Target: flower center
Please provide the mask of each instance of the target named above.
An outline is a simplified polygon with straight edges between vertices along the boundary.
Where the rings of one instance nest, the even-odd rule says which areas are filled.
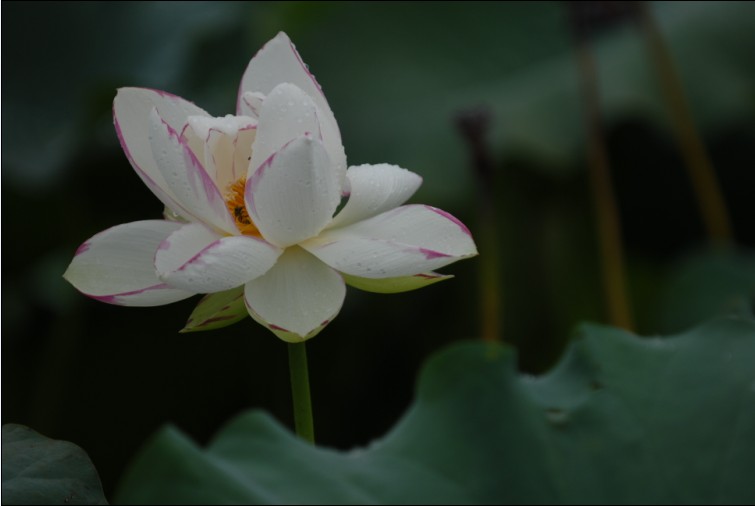
[[[228,209],[233,217],[240,232],[244,235],[249,235],[262,237],[259,231],[252,221],[247,211],[244,198],[246,178],[242,177],[229,185],[227,191],[225,201]]]

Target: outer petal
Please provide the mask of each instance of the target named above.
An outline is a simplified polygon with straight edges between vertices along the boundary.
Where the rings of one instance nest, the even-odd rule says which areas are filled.
[[[188,117],[193,115],[210,116],[207,112],[180,97],[156,90],[141,88],[120,88],[114,100],[113,107],[114,121],[117,135],[123,149],[131,164],[141,179],[166,206],[178,213],[182,211],[156,163],[153,156],[149,136],[151,111],[157,107],[165,121],[176,131],[180,132]]]
[[[198,293],[211,293],[223,291],[239,286],[262,275],[271,268],[282,251],[259,238],[248,236],[221,236],[201,224],[193,223],[184,226],[170,235],[159,245],[154,262],[158,277],[170,286]]]
[[[190,297],[195,293],[169,287],[157,278],[154,267],[153,259],[160,243],[167,237],[181,227],[180,223],[165,221],[152,220],[129,223],[116,226],[97,234],[81,245],[63,277],[84,294],[95,299],[112,304],[131,306],[154,306],[166,304]]]
[[[307,135],[293,141],[269,159],[247,182],[245,193],[247,208],[251,218],[265,239],[280,247],[287,247],[316,235],[329,223],[340,199],[338,186],[333,174],[329,169],[329,159],[321,143]]]
[[[300,248],[293,247],[286,250],[274,267],[265,275],[246,284],[245,291],[245,301],[250,314],[255,320],[267,327],[281,339],[288,342],[300,342],[313,337],[333,319],[339,312],[345,297],[345,285],[343,279],[333,270]]]
[[[410,205],[397,208],[364,221],[341,228],[327,230],[314,239],[302,243],[301,246],[335,269],[349,275],[367,278],[386,278],[407,276],[426,272],[477,254],[476,247],[467,228],[458,220],[449,214],[430,206]]]
[[[425,287],[443,280],[449,279],[455,277],[452,275],[444,275],[433,272],[429,272],[409,276],[386,278],[379,279],[371,278],[365,278],[343,274],[344,281],[350,286],[363,290],[376,293],[397,293],[409,291]]]
[[[263,104],[261,109],[257,133],[253,148],[249,170],[249,177],[266,161],[284,146],[293,140],[306,134],[310,135],[317,139],[321,138],[315,105],[311,98],[295,85],[286,82],[275,87]]]
[[[321,88],[302,60],[286,33],[280,32],[277,36],[268,42],[251,60],[243,76],[239,90],[237,105],[238,114],[254,116],[253,106],[257,106],[260,95],[268,95],[279,83],[293,83],[313,99],[317,106],[323,140],[338,178],[342,183],[346,170],[346,159],[338,126]],[[248,91],[255,95],[247,95],[247,101],[243,98]]]
[[[423,180],[420,176],[398,166],[386,164],[370,165],[366,164],[349,168],[346,175],[350,190],[349,200],[341,211],[334,219],[328,228],[345,226],[369,218],[398,207],[411,197],[421,184]]]
[[[226,233],[239,233],[235,223],[228,210],[224,198],[214,182],[185,140],[180,138],[178,133],[162,118],[157,110],[153,109],[150,116],[150,144],[159,170],[179,205],[186,215]]]

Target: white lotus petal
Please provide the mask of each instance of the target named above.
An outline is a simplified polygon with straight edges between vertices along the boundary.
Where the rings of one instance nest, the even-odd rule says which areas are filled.
[[[344,207],[334,219],[328,228],[345,226],[372,217],[400,206],[413,195],[422,183],[422,178],[416,174],[394,165],[386,164],[362,165],[349,168],[346,175],[350,188],[349,199]]]
[[[317,118],[316,107],[311,98],[296,86],[288,83],[279,84],[267,97],[260,112],[258,129],[249,167],[249,177],[253,174],[259,167],[284,146],[295,139],[308,134],[315,138],[320,138],[320,129]]]
[[[245,195],[247,208],[252,219],[262,235],[266,240],[280,247],[286,247],[316,235],[329,223],[340,199],[338,187],[333,174],[328,168],[329,160],[321,143],[308,135],[293,141],[282,149],[261,166],[253,176],[247,180]]]
[[[238,233],[235,223],[229,212],[224,199],[212,178],[206,171],[189,146],[161,116],[154,108],[150,115],[150,143],[157,166],[168,186],[185,213],[180,213],[227,233]]]
[[[113,111],[116,132],[122,147],[132,166],[142,180],[162,202],[176,213],[185,214],[158,168],[153,156],[149,136],[151,111],[157,107],[162,117],[174,130],[181,131],[188,117],[193,115],[210,116],[204,110],[181,98],[162,91],[143,88],[120,88],[114,100]]]
[[[302,60],[286,33],[280,32],[261,49],[251,60],[243,76],[238,95],[237,108],[238,114],[253,115],[255,106],[259,103],[255,98],[269,94],[277,86],[282,83],[294,84],[312,98],[317,107],[322,139],[330,157],[332,165],[341,186],[345,177],[346,167],[346,158],[339,129],[332,111],[319,85]],[[248,93],[256,94],[251,97]]]
[[[364,278],[341,273],[347,285],[363,290],[376,293],[399,293],[418,289],[455,277],[452,275],[444,275],[433,272],[428,272],[409,276],[395,277],[378,279],[376,278]]]
[[[253,145],[255,144],[257,131],[255,126],[254,128],[248,128],[240,129],[235,140],[233,166],[231,180],[236,181],[243,177],[247,177],[250,165]]]
[[[166,304],[191,297],[195,292],[174,289],[166,285],[156,275],[153,260],[158,247],[163,240],[182,226],[180,223],[155,220],[128,223],[116,226],[95,235],[79,247],[74,258],[63,276],[77,289],[86,295],[103,302],[120,305],[133,306],[154,306]]]
[[[300,245],[335,269],[346,274],[368,278],[384,278],[408,276],[426,272],[477,254],[476,247],[467,228],[458,220],[446,212],[429,206],[410,205],[397,208],[374,217],[345,227],[326,230],[313,239],[304,242]]]
[[[173,287],[198,293],[211,293],[223,291],[239,286],[264,274],[273,266],[281,251],[263,240],[252,236],[221,236],[205,226],[197,223],[192,223],[184,226],[166,238],[160,245],[155,256],[155,267],[159,278]]]
[[[257,121],[252,117],[228,116],[216,118],[200,117],[190,117],[182,138],[186,137],[189,146],[203,164],[208,174],[215,182],[222,194],[233,183],[242,178],[246,178],[251,158],[252,147],[256,135]],[[201,139],[202,146],[198,150],[195,146],[197,139]]]
[[[242,93],[241,99],[243,103],[243,111],[251,117],[258,118],[262,103],[266,97],[266,95],[262,93],[258,92],[247,92]],[[242,109],[239,109],[240,112]]]
[[[268,328],[281,339],[288,342],[300,342],[313,337],[333,319],[339,312],[345,297],[345,285],[343,279],[332,269],[299,247],[293,247],[286,250],[275,265],[264,275],[246,284],[245,289],[245,301],[250,314],[254,319]]]

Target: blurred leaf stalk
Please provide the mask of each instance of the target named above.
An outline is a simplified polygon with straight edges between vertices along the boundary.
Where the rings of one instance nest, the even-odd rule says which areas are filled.
[[[592,43],[601,32],[618,23],[632,21],[639,23],[641,35],[647,42],[649,53],[659,77],[663,97],[673,121],[674,130],[695,194],[710,242],[718,246],[729,243],[731,239],[729,220],[721,190],[707,152],[693,121],[681,82],[676,72],[670,54],[645,2],[569,1],[567,5],[580,79],[583,115],[587,137],[588,164],[595,222],[601,262],[601,275],[609,322],[616,326],[631,330],[633,326],[632,310],[628,297],[625,263],[622,244],[621,221],[614,193],[602,120],[603,116],[600,104],[600,87],[595,59],[592,53]]]
[[[477,217],[478,229],[475,234],[480,254],[478,273],[479,277],[481,334],[483,340],[490,342],[502,340],[501,323],[502,305],[501,284],[499,280],[501,256],[499,245],[499,227],[495,202],[494,191],[496,180],[494,166],[495,162],[488,141],[492,118],[492,112],[488,107],[479,106],[458,113],[456,117],[457,128],[467,144],[470,155],[470,164],[478,184]]]

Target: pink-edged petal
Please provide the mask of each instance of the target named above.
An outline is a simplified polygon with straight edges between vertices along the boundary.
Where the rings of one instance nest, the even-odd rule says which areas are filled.
[[[233,183],[242,178],[246,178],[257,127],[257,121],[252,117],[226,115],[228,116],[215,118],[201,117],[189,117],[188,126],[182,134],[192,151],[202,163],[208,174],[222,193]],[[196,146],[201,143],[199,150]]]
[[[239,233],[235,223],[229,212],[221,192],[185,140],[162,118],[157,109],[153,109],[150,115],[150,144],[157,165],[168,187],[184,212],[178,212],[226,233]]]
[[[63,276],[68,281],[78,290],[88,296],[106,303],[129,306],[154,306],[166,304],[191,297],[195,292],[173,289],[157,278],[155,271],[153,260],[160,243],[167,237],[181,227],[180,223],[155,220],[128,223],[116,226],[95,235],[79,247],[74,258]]]
[[[272,267],[281,253],[279,249],[259,238],[248,236],[222,236],[201,224],[192,223],[184,226],[170,235],[160,244],[154,259],[154,264],[159,278],[170,286],[196,293],[213,293],[228,290],[241,285],[264,274]]]
[[[247,181],[245,192],[246,205],[251,218],[264,238],[268,241],[280,247],[287,247],[316,235],[328,224],[340,200],[339,189],[333,174],[329,169],[329,159],[322,145],[318,140],[305,136],[291,142],[273,156],[254,173]]]
[[[419,289],[454,277],[453,275],[444,275],[433,272],[428,272],[409,276],[385,278],[364,278],[341,273],[345,282],[350,286],[366,291],[385,294],[398,293]]]
[[[243,177],[247,177],[251,161],[252,149],[256,140],[257,126],[240,129],[234,142],[234,156],[232,170],[232,181],[237,181]]]
[[[181,213],[182,209],[157,166],[153,155],[149,137],[151,112],[156,106],[166,122],[175,130],[180,131],[189,116],[210,116],[205,111],[193,104],[177,96],[161,91],[143,88],[120,88],[114,100],[113,107],[114,124],[119,141],[132,166],[142,180],[161,201],[175,212]]]
[[[326,230],[314,239],[303,242],[301,246],[338,271],[354,276],[369,278],[384,278],[408,276],[429,271],[478,254],[468,229],[458,220],[449,214],[433,207],[420,205],[407,205],[381,214],[372,218],[345,227]]]
[[[287,249],[279,259],[275,266],[264,275],[246,284],[245,289],[245,301],[250,314],[254,319],[269,329],[281,339],[288,342],[300,342],[315,336],[323,328],[338,314],[345,298],[345,284],[340,275],[305,251],[297,247]]]
[[[292,140],[307,134],[320,139],[320,129],[317,118],[316,107],[311,98],[295,85],[284,83],[277,86],[268,96],[264,102],[260,114],[258,127],[249,168],[249,177],[269,158]]]
[[[289,83],[294,84],[310,96],[317,106],[323,142],[331,159],[332,167],[342,185],[346,170],[346,158],[339,129],[332,111],[318,83],[302,60],[293,44],[285,33],[280,32],[261,49],[251,60],[243,76],[239,90],[237,105],[238,114],[253,115],[253,108],[260,103],[255,98],[269,94],[279,83]],[[255,96],[247,95],[254,92]]]
[[[243,107],[237,109],[240,111],[245,111],[244,113],[252,117],[257,118],[259,117],[261,106],[266,97],[265,94],[258,92],[245,92],[240,96],[240,100],[243,101]]]
[[[419,175],[394,165],[386,164],[370,165],[366,164],[349,168],[346,175],[350,189],[349,199],[344,207],[334,219],[328,228],[345,226],[369,218],[398,207],[411,197],[422,183],[422,179]]]

